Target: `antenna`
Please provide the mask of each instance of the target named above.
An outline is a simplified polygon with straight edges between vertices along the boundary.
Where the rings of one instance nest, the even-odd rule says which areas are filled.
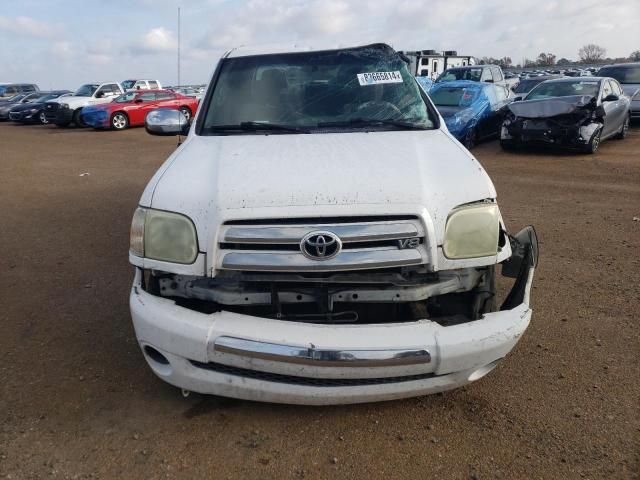
[[[178,7],[177,12],[178,25],[177,30],[178,34],[177,55],[177,86],[179,87],[181,86],[180,67],[180,57],[181,35],[181,24],[180,11],[180,7]],[[181,137],[178,133],[178,148],[182,144]],[[182,119],[182,115],[179,111],[180,115],[180,119]]]

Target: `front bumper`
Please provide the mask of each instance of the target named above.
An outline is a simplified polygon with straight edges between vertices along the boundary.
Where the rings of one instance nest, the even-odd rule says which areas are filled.
[[[509,125],[503,124],[501,128],[500,139],[503,144],[514,145],[526,145],[553,146],[569,148],[581,148],[588,144],[592,136],[601,125],[595,122],[587,125],[583,125],[559,126],[546,121],[533,119],[534,120],[520,120]]]
[[[390,324],[344,325],[311,324],[261,318],[224,311],[207,315],[179,306],[173,301],[144,292],[141,283],[141,270],[137,269],[130,297],[130,307],[137,338],[147,361],[156,375],[170,384],[191,391],[257,401],[318,405],[369,402],[425,395],[459,387],[483,377],[513,348],[529,324],[532,312],[528,305],[533,272],[533,266],[515,281],[521,288],[511,309],[486,314],[482,319],[445,327],[429,320]]]
[[[84,108],[81,114],[83,122],[88,125],[94,128],[110,128],[110,121],[108,112],[104,110],[94,110],[85,111]]]
[[[24,111],[16,112],[9,112],[9,120],[17,122],[34,122],[39,121],[38,117],[41,111],[31,112]]]

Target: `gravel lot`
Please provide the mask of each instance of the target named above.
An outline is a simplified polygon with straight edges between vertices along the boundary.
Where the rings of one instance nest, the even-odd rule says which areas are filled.
[[[176,139],[147,136],[142,129],[108,132],[0,124],[0,273],[0,478],[244,478],[381,478],[451,478],[460,479],[529,478],[640,478],[640,341],[638,323],[640,292],[640,128],[636,127],[625,141],[605,141],[596,155],[503,153],[496,141],[480,145],[474,152],[495,181],[503,214],[512,232],[529,223],[536,225],[541,242],[541,259],[532,296],[534,316],[531,326],[507,360],[480,382],[446,394],[388,403],[319,408],[262,404],[193,395],[186,399],[151,373],[136,344],[127,306],[132,271],[127,259],[129,221],[145,183],[175,146]]]

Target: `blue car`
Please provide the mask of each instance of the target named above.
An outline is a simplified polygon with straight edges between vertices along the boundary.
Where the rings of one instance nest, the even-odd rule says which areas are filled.
[[[450,133],[470,150],[480,140],[491,137],[495,137],[499,134],[502,122],[500,111],[504,106],[513,101],[513,94],[504,86],[465,80],[461,80],[434,84],[427,93],[437,108],[444,120]]]

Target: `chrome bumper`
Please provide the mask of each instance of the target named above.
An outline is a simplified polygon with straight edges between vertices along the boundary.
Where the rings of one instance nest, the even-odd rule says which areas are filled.
[[[331,350],[312,347],[308,348],[255,341],[225,336],[220,336],[214,342],[214,350],[217,352],[241,356],[241,357],[304,365],[334,367],[338,366],[359,367],[373,367],[426,364],[431,362],[431,355],[426,349],[382,349],[364,350],[360,349],[342,350]]]

